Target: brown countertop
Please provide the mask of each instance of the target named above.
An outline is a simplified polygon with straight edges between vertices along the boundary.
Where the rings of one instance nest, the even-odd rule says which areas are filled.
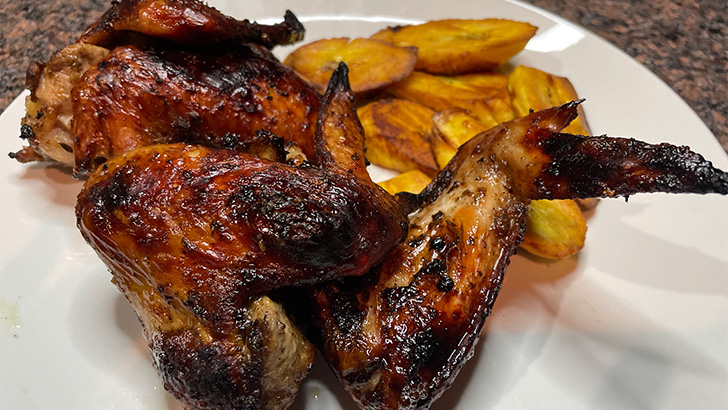
[[[526,0],[531,3],[582,26],[617,46],[656,74],[676,91],[698,114],[719,140],[724,149],[728,152],[728,15],[725,0],[657,0],[646,2],[627,0],[600,0],[569,2],[558,0]],[[4,110],[24,88],[25,70],[31,61],[47,60],[53,52],[74,41],[80,33],[108,7],[109,0],[20,0],[1,2],[0,11],[0,109]]]

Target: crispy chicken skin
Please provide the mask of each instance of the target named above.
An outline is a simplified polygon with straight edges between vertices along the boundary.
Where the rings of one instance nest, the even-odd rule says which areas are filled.
[[[483,133],[461,147],[454,159],[420,195],[400,197],[413,210],[407,239],[390,252],[382,263],[366,275],[321,285],[314,290],[313,301],[302,305],[315,307],[301,317],[312,317],[312,336],[331,367],[362,409],[425,409],[447,389],[466,360],[472,355],[483,325],[493,306],[510,258],[522,238],[529,200],[545,198],[608,197],[654,191],[728,194],[728,175],[687,149],[666,145],[650,145],[633,140],[601,137],[582,137],[558,133],[576,117],[577,103],[571,103],[506,123]]]
[[[84,177],[107,159],[132,148],[158,143],[186,142],[236,150],[278,159],[285,157],[284,145],[295,145],[294,149],[309,157],[313,155],[314,131],[320,96],[294,72],[280,63],[268,49],[274,45],[295,42],[302,38],[304,29],[293,14],[287,11],[284,22],[269,26],[232,19],[198,1],[188,0],[123,0],[113,3],[111,9],[74,44],[54,55],[48,63],[34,63],[29,67],[26,84],[31,93],[26,102],[27,115],[23,120],[21,136],[29,145],[9,156],[22,162],[39,161],[56,161],[74,168],[75,176]]]
[[[121,46],[116,48],[98,64],[86,71],[72,91],[74,115],[75,155],[76,172],[81,174],[90,172],[107,159],[134,148],[160,143],[184,142],[248,152],[276,159],[282,155],[284,143],[294,143],[309,157],[313,156],[315,123],[319,105],[319,96],[294,73],[274,59],[267,50],[252,44],[241,44],[231,51],[194,52],[153,47]]]
[[[91,44],[111,48],[129,40],[128,35],[143,35],[167,40],[181,44],[197,46],[207,46],[218,43],[254,43],[270,48],[276,45],[288,45],[302,40],[305,32],[304,27],[292,12],[286,11],[283,22],[275,25],[261,25],[247,20],[237,20],[222,13],[198,0],[120,0],[113,2],[111,8],[94,24],[87,29],[77,42]]]
[[[305,284],[350,275],[360,275],[379,263],[387,252],[405,237],[408,219],[396,200],[369,179],[363,153],[363,133],[355,113],[353,95],[349,89],[344,65],[332,77],[317,124],[315,163],[293,166],[234,151],[179,144],[149,146],[133,150],[110,159],[90,176],[78,198],[76,211],[80,232],[109,268],[117,285],[134,307],[141,320],[158,369],[173,395],[191,407],[211,409],[276,408],[268,400],[279,395],[261,386],[266,378],[280,379],[276,374],[290,375],[285,386],[273,390],[295,391],[310,362],[305,344],[277,306],[264,303],[274,315],[257,314],[260,293],[292,284]],[[279,337],[293,340],[293,353],[270,346],[287,342]],[[275,365],[273,353],[283,350],[289,359]],[[278,327],[282,335],[275,337]]]

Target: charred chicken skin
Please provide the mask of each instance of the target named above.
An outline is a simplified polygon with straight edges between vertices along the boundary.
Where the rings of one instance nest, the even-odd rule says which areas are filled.
[[[349,89],[345,65],[334,73],[317,124],[314,164],[293,166],[234,151],[179,144],[148,146],[112,158],[91,175],[78,198],[76,212],[81,233],[109,268],[114,281],[134,307],[141,321],[158,369],[171,393],[190,408],[223,409],[256,408],[284,408],[291,400],[278,400],[282,392],[293,392],[310,365],[311,350],[280,309],[260,294],[284,286],[310,283],[351,275],[361,275],[380,262],[389,250],[406,237],[407,218],[397,201],[368,178],[363,149],[363,133],[355,113],[353,95]],[[265,387],[267,379],[272,379],[273,387]],[[283,353],[280,364],[273,359]]]
[[[420,195],[399,197],[413,209],[407,239],[390,252],[382,263],[363,276],[320,285],[313,291],[313,311],[301,317],[312,317],[312,335],[330,366],[362,409],[425,409],[448,388],[466,360],[472,355],[483,325],[490,313],[502,283],[509,260],[522,238],[529,200],[629,195],[640,192],[683,192],[728,194],[728,174],[714,168],[700,156],[686,149],[668,145],[651,145],[629,139],[577,136],[558,133],[577,116],[577,102],[524,117],[496,127],[476,137],[461,147],[454,159]]]
[[[268,26],[232,19],[197,1],[149,1],[123,0],[113,4],[111,9],[74,44],[61,51],[46,64],[36,63],[29,68],[26,82],[31,94],[26,101],[27,112],[20,134],[30,145],[10,155],[20,161],[54,160],[73,167],[77,176],[85,176],[109,158],[134,148],[159,143],[186,142],[241,151],[278,159],[284,154],[284,145],[294,145],[306,156],[312,157],[315,125],[320,96],[290,69],[282,65],[270,52],[269,47],[299,40],[303,35],[303,28],[293,14],[288,11],[284,23]]]

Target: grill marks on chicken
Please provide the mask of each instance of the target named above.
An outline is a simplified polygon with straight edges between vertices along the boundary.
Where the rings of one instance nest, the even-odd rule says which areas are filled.
[[[303,27],[292,13],[287,11],[284,22],[270,26],[232,19],[198,1],[188,0],[123,0],[114,3],[109,11],[75,43],[52,57],[48,64],[34,64],[29,71],[27,81],[31,94],[26,102],[27,112],[21,131],[29,146],[9,155],[22,162],[52,160],[74,167],[75,176],[85,176],[110,157],[137,147],[158,143],[185,142],[237,150],[280,160],[286,157],[286,151],[300,151],[307,156],[313,155],[314,128],[319,105],[319,95],[290,69],[281,65],[268,48],[297,41],[303,37]]]
[[[365,276],[321,285],[314,292],[313,337],[332,368],[362,409],[425,409],[447,389],[466,360],[472,355],[483,325],[493,306],[510,259],[522,237],[527,206],[531,199],[628,195],[638,192],[666,191],[728,194],[728,174],[714,168],[700,156],[682,148],[650,145],[629,140],[600,137],[582,137],[558,133],[577,115],[577,103],[572,103],[512,121],[481,134],[460,148],[455,158],[419,196],[401,198],[413,208],[407,239],[390,252],[382,263]],[[665,151],[678,155],[664,162]]]
[[[395,199],[364,175],[363,137],[348,84],[345,65],[333,74],[317,126],[314,165],[293,166],[242,153],[181,144],[157,145],[136,149],[112,158],[91,175],[78,198],[76,212],[81,233],[109,268],[116,284],[133,305],[145,328],[145,334],[167,388],[183,402],[195,408],[232,409],[242,403],[262,403],[264,408],[276,408],[265,399],[278,394],[260,387],[268,379],[283,383],[276,374],[291,375],[280,389],[294,391],[310,364],[309,348],[276,304],[265,303],[272,316],[261,315],[255,305],[263,292],[288,285],[312,283],[349,275],[361,275],[380,262],[387,252],[406,236],[407,218]],[[277,365],[274,354],[283,354],[287,359]],[[293,347],[279,347],[290,339]]]
[[[319,97],[298,76],[275,60],[261,47],[249,44],[236,47],[235,51],[210,53],[131,46],[117,47],[101,62],[86,72],[73,90],[74,133],[77,137],[75,154],[76,172],[89,172],[109,158],[134,148],[160,143],[184,142],[248,152],[272,159],[284,159],[284,143],[294,143],[309,157],[313,156],[313,143]]]

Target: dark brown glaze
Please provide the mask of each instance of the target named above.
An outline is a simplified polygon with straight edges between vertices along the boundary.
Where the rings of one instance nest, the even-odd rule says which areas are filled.
[[[680,155],[667,162],[656,160],[650,153],[663,148],[600,137],[588,138],[558,133],[576,117],[578,103],[571,103],[506,123],[477,136],[462,147],[452,161],[420,195],[400,197],[412,210],[408,238],[392,251],[381,264],[364,276],[318,286],[313,293],[312,336],[332,368],[362,409],[427,409],[450,385],[466,360],[472,355],[483,325],[493,306],[511,256],[522,239],[529,200],[547,197],[571,198],[586,196],[630,195],[638,190],[650,192],[664,189],[663,179],[671,181],[711,180],[713,184],[668,183],[668,191],[725,193],[725,173],[701,161],[699,166],[680,166],[695,161],[695,156],[678,149]],[[625,151],[610,150],[610,155],[594,154],[593,141],[628,147]],[[624,183],[623,172],[642,175],[643,171],[653,175],[651,179],[637,178],[638,183]],[[597,179],[601,189],[584,189],[575,181],[587,181]],[[545,176],[557,174],[563,183],[550,183]],[[573,174],[557,173],[567,169]],[[557,146],[572,147],[561,151]]]
[[[150,270],[193,281],[197,299],[215,298],[215,292],[210,292],[206,280],[237,280],[244,297],[281,286],[324,280],[341,276],[362,274],[401,238],[401,233],[390,239],[384,232],[403,232],[392,209],[382,209],[371,198],[371,191],[345,175],[330,173],[315,167],[297,168],[226,150],[213,150],[197,146],[176,144],[154,146],[135,150],[112,159],[101,172],[93,174],[78,200],[84,232],[94,245],[115,254],[114,260],[133,255]]]
[[[73,98],[76,172],[81,175],[90,172],[107,159],[134,148],[159,143],[184,142],[237,150],[275,158],[282,156],[284,142],[294,143],[310,158],[313,154],[315,123],[319,105],[319,96],[293,72],[268,55],[268,51],[248,43],[228,52],[192,52],[152,47],[122,46],[116,48],[98,64],[86,71],[72,91]]]
[[[108,11],[79,38],[78,42],[92,44],[108,48],[112,48],[128,40],[128,34],[133,33],[172,41],[176,43],[195,46],[228,43],[254,43],[270,48],[276,45],[287,45],[302,40],[305,32],[304,27],[292,12],[286,11],[283,23],[272,25],[262,25],[246,20],[238,20],[224,14],[198,0],[121,0],[113,2]]]
[[[567,135],[549,135],[543,142],[543,150],[551,159],[551,165],[544,170],[534,183],[540,197],[552,199],[575,196],[588,197],[592,196],[609,197],[617,195],[625,196],[637,193],[655,192],[676,193],[713,193],[728,194],[728,174],[716,171],[712,164],[697,153],[691,151],[688,147],[671,145],[666,143],[655,145],[632,139],[600,137],[575,138]]]
[[[281,368],[274,363],[272,349],[256,339],[258,333],[270,333],[286,320],[284,313],[270,314],[276,320],[264,328],[253,323],[251,306],[263,292],[289,285],[313,283],[350,275],[361,275],[377,264],[406,235],[407,219],[395,199],[373,183],[365,173],[362,135],[344,66],[335,72],[318,120],[315,165],[292,166],[243,153],[183,144],[161,144],[135,149],[112,158],[90,176],[78,198],[76,211],[80,232],[108,266],[119,289],[129,299],[141,319],[158,368],[172,394],[193,408],[229,409],[257,397],[264,402],[269,390],[256,388],[269,378],[274,386],[286,379],[285,391],[295,390],[304,368],[296,350],[278,352],[288,359]],[[258,365],[258,352],[265,352],[272,365]],[[281,336],[267,338],[268,344],[282,343]],[[300,333],[286,336],[300,346]],[[280,329],[296,329],[285,324]]]

